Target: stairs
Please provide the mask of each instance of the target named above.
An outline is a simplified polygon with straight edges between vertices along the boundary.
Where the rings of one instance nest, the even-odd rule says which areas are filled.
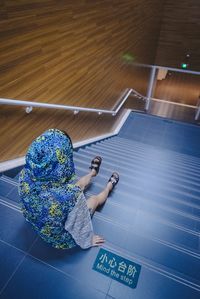
[[[101,155],[103,160],[100,172],[86,192],[87,197],[100,191],[106,183],[113,170],[120,172],[120,182],[112,193],[104,206],[96,212],[93,218],[93,224],[95,233],[102,235],[106,240],[104,248],[137,263],[142,266],[137,288],[131,289],[91,269],[100,248],[94,248],[85,251],[78,249],[67,251],[62,251],[51,248],[39,239],[24,220],[19,209],[17,187],[17,174],[19,170],[3,174],[0,178],[0,217],[1,221],[0,238],[1,263],[0,278],[0,299],[12,298],[14,293],[20,298],[113,298],[166,299],[170,298],[195,299],[200,297],[200,167],[200,128],[195,126],[137,113],[132,113],[118,136],[81,148],[74,153],[74,160],[78,177],[86,173],[91,160],[96,155]]]

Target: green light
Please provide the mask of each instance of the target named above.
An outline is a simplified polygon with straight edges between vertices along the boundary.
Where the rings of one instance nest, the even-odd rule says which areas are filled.
[[[135,59],[135,58],[132,53],[125,53],[122,55],[122,60],[123,58],[124,62],[130,63],[134,61]]]
[[[186,63],[182,63],[181,66],[184,70],[185,69],[187,68],[187,64]]]

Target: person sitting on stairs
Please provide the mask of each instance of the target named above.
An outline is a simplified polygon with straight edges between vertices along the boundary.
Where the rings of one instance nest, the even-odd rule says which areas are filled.
[[[73,159],[73,146],[70,137],[66,132],[55,129],[49,129],[35,139],[29,147],[26,156],[26,163],[19,176],[19,193],[22,210],[25,218],[41,238],[55,248],[64,249],[74,248],[77,245],[84,249],[104,244],[104,239],[100,236],[94,234],[92,224],[91,218],[98,206],[104,204],[109,194],[120,179],[117,172],[113,173],[107,183],[103,191],[97,195],[92,196],[86,200],[85,196],[83,192],[93,177],[98,174],[102,159],[100,156],[96,156],[91,162],[90,170],[88,174],[81,178],[76,183],[75,169]]]

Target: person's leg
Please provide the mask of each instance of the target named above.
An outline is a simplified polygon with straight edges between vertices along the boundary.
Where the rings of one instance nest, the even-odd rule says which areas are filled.
[[[90,173],[89,173],[86,175],[80,178],[78,182],[75,184],[77,185],[81,188],[82,192],[91,181],[92,177],[96,176],[98,174],[99,168],[101,164],[102,158],[100,156],[96,156],[91,162],[91,168],[90,166],[91,170]]]
[[[103,204],[106,200],[110,191],[112,190],[113,186],[111,182],[108,182],[106,186],[102,192],[97,195],[94,195],[90,197],[87,201],[88,210],[89,209],[91,214],[93,214],[97,208],[99,206]]]
[[[78,182],[75,184],[77,185],[82,189],[80,190],[84,190],[91,181],[92,177],[96,176],[96,172],[93,168],[88,174],[80,178]]]

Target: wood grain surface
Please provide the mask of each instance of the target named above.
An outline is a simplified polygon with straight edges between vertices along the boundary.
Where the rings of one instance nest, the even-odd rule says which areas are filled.
[[[0,161],[4,161],[20,157],[25,154],[28,147],[34,139],[46,130],[50,128],[56,128],[67,131],[71,137],[73,142],[79,141],[112,132],[117,121],[119,121],[123,115],[123,110],[115,117],[108,115],[99,115],[95,113],[84,113],[82,112],[77,115],[72,115],[74,113],[62,110],[42,109],[35,109],[29,114],[25,113],[24,109],[11,106],[4,106],[0,111],[0,132],[1,136],[0,149]]]
[[[197,101],[200,95],[200,75],[194,75],[175,72],[168,72],[168,73],[165,79],[160,81],[157,81],[155,90],[154,95],[155,98],[162,99],[170,101],[177,102],[185,104],[197,106]]]
[[[161,0],[91,0],[62,1],[58,0],[5,0],[1,2],[0,36],[0,97],[6,98],[67,104],[108,108],[113,106],[120,93],[127,87],[137,87],[137,72],[129,67],[122,57],[124,53],[131,53],[137,62],[150,63],[154,62],[157,40],[159,35],[162,4]]]
[[[134,67],[123,59],[124,53],[130,53],[134,58],[134,62],[145,63],[154,63],[157,42],[159,34],[163,1],[157,0],[70,0],[66,1],[60,0],[0,0],[0,97],[6,98],[35,101],[109,109],[115,105],[118,98],[125,88],[130,87],[134,88],[140,92],[146,94],[149,71],[143,68]],[[34,109],[32,114],[27,115],[22,108],[0,106],[0,160],[3,161],[24,155],[28,146],[33,139],[48,128],[56,127],[67,130],[75,141],[105,133],[113,127],[117,117],[107,116],[98,116],[94,114],[82,113],[74,117],[71,112],[42,109]]]
[[[160,65],[180,68],[181,63],[185,61],[185,57],[187,53],[190,54],[189,65],[189,69],[200,71],[200,0],[165,0],[164,11],[160,35],[158,46],[156,61],[156,64]]]

